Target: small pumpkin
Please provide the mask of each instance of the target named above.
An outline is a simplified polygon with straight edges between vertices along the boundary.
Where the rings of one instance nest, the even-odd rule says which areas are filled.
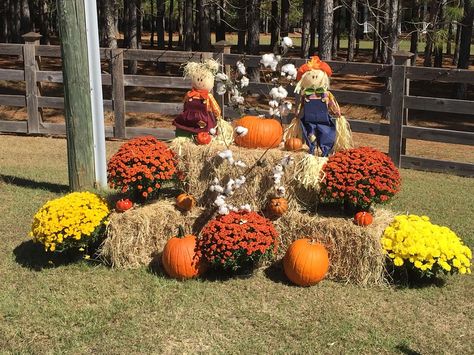
[[[285,198],[281,197],[275,197],[277,198],[272,198],[269,202],[267,208],[268,210],[273,216],[280,217],[287,212],[288,208],[288,202]]]
[[[196,136],[196,142],[200,145],[206,145],[210,143],[212,139],[211,135],[207,132],[199,132]]]
[[[293,138],[288,138],[285,142],[285,149],[289,151],[297,151],[301,150],[302,146],[302,142],[300,138],[292,137]]]
[[[176,199],[176,205],[180,210],[185,211],[189,211],[196,205],[196,201],[193,195],[187,193],[183,193],[179,195],[178,195]]]
[[[178,236],[172,237],[166,244],[162,253],[162,263],[166,273],[169,276],[181,280],[193,278],[202,274],[205,270],[205,264],[197,257],[195,252],[196,244],[196,236],[190,234],[186,236],[182,227],[180,225]]]
[[[354,219],[354,223],[360,226],[367,226],[373,223],[373,217],[371,213],[370,212],[362,211],[357,213],[356,212]]]
[[[117,201],[115,207],[118,212],[123,212],[133,207],[133,202],[129,199],[121,199]]]
[[[283,129],[279,121],[273,119],[263,118],[256,116],[244,116],[235,122],[235,125],[244,127],[248,129],[247,135],[235,135],[234,138],[236,145],[248,148],[274,148],[279,146],[283,136]]]
[[[329,267],[329,256],[327,250],[321,243],[315,242],[307,238],[297,240],[290,245],[283,259],[284,272],[289,279],[294,283],[300,286],[310,286],[315,284],[324,279]]]

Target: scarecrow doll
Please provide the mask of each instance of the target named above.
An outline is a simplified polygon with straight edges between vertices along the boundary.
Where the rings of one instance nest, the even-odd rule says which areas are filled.
[[[201,132],[208,132],[216,127],[217,121],[221,119],[221,109],[211,93],[214,86],[214,79],[219,69],[219,65],[214,59],[206,59],[203,63],[189,62],[184,67],[184,78],[191,78],[192,89],[186,93],[184,100],[184,105],[183,112],[173,121],[173,125],[176,126],[176,137],[191,137]]]
[[[327,157],[332,151],[349,148],[352,144],[351,132],[348,124],[346,120],[341,114],[340,108],[334,96],[329,90],[329,78],[332,74],[332,70],[328,64],[320,60],[318,56],[313,56],[310,60],[299,68],[297,74],[297,84],[295,88],[295,93],[300,94],[301,99],[296,119],[292,123],[286,136],[299,136],[299,138],[303,138],[309,148],[309,154],[314,155],[318,147],[323,157]],[[334,123],[330,114],[336,116],[336,123]]]

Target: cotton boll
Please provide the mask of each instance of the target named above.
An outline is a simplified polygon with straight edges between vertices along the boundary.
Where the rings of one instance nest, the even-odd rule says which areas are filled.
[[[218,178],[214,178],[213,181],[213,183],[214,185],[218,185],[220,181],[219,180]]]
[[[247,87],[249,84],[249,78],[248,78],[245,76],[243,76],[240,81],[240,84],[242,88]]]
[[[269,93],[270,97],[274,99],[278,99],[280,98],[280,94],[279,91],[277,87],[275,87],[271,89]]]
[[[209,131],[210,134],[214,136],[214,134],[215,136],[217,132],[215,128],[211,128]]]
[[[270,66],[273,61],[275,60],[275,55],[272,53],[268,53],[270,54],[263,54],[261,58],[260,63],[265,67],[266,67]]]
[[[232,157],[232,151],[230,150],[225,150],[223,151],[218,153],[219,156],[223,159],[228,159]]]
[[[242,205],[240,208],[240,210],[248,212],[251,212],[251,208],[250,204],[244,204],[246,205]]]
[[[236,64],[237,69],[240,74],[242,75],[246,75],[246,68],[244,64],[240,61],[239,60]]]
[[[279,86],[278,89],[279,94],[280,98],[284,99],[285,98],[288,96],[288,91],[284,88],[281,86]]]
[[[214,187],[214,191],[218,193],[223,193],[224,191],[223,187],[218,185],[215,185]]]
[[[237,161],[233,164],[238,167],[245,168],[247,165],[243,162],[240,160]]]
[[[241,126],[237,126],[235,129],[235,133],[239,136],[241,137],[245,136],[248,132],[248,128]]]
[[[279,164],[278,164],[274,167],[273,172],[276,173],[282,173],[283,171],[283,166]]]
[[[282,38],[281,42],[281,46],[285,48],[292,48],[293,46],[293,40],[289,37],[285,37],[283,38]]]
[[[222,215],[226,215],[229,214],[230,211],[229,210],[226,206],[220,206],[218,210],[218,214]]]
[[[219,196],[215,199],[214,204],[218,207],[224,206],[225,204],[225,200],[224,196],[220,195],[217,195]]]
[[[215,79],[217,81],[226,81],[228,80],[228,76],[224,73],[221,72],[216,74]]]
[[[273,116],[274,114],[274,109],[273,108],[269,108],[269,111],[268,112],[270,116]]]
[[[269,102],[269,106],[273,108],[279,107],[277,106],[279,105],[278,102],[276,100],[270,100]]]
[[[234,159],[231,157],[230,157],[226,160],[228,160],[229,164],[233,165],[234,163]]]
[[[220,82],[218,83],[217,84],[216,89],[216,93],[219,95],[224,95],[227,91],[225,84],[221,82]]]
[[[278,186],[276,189],[277,195],[282,196],[284,196],[286,191],[286,190],[284,186]]]

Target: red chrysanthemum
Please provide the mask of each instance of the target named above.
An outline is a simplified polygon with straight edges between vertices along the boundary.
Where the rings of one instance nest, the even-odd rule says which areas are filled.
[[[254,212],[241,212],[232,212],[227,215],[220,216],[215,219],[210,221],[203,229],[197,243],[196,250],[198,256],[203,258],[212,265],[235,271],[253,265],[263,256],[272,252],[276,253],[278,238],[278,234],[271,221],[260,215]]]
[[[111,158],[108,164],[108,182],[111,187],[120,190],[124,193],[129,192],[133,197],[140,198],[151,198],[156,196],[160,189],[163,182],[175,179],[177,171],[175,153],[164,143],[151,136],[133,138],[122,145],[118,151]]]
[[[382,203],[386,202],[400,190],[400,174],[390,158],[385,154],[371,147],[361,147],[338,152],[329,158],[327,163],[323,168],[325,176],[321,184],[320,197],[325,201],[337,201],[366,209],[375,203]]]

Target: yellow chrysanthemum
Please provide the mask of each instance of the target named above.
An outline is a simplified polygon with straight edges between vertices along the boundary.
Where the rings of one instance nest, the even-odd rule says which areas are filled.
[[[35,214],[30,235],[34,241],[44,244],[46,250],[53,251],[59,249],[71,241],[78,241],[90,237],[93,233],[106,219],[109,214],[109,210],[107,204],[98,196],[89,192],[74,192],[63,197],[46,202],[42,208]]]
[[[396,266],[402,266],[405,261],[410,263],[416,268],[422,271],[432,270],[435,265],[446,272],[458,272],[462,274],[469,274],[472,256],[472,252],[452,230],[445,226],[439,226],[431,223],[427,216],[407,215],[400,215],[395,217],[393,221],[385,230],[382,237],[381,242],[384,253],[388,255]]]

